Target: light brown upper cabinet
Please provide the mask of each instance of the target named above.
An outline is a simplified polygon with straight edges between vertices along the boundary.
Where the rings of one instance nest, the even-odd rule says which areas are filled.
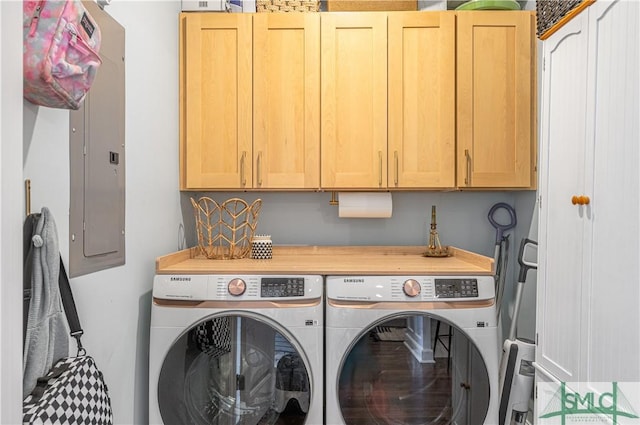
[[[321,20],[321,141],[321,187],[328,189],[387,188],[387,14],[372,12],[350,13],[323,14]]]
[[[254,174],[253,189],[319,189],[320,183],[320,15],[311,13],[262,13],[253,15],[253,101],[253,165]]]
[[[180,110],[180,189],[240,189],[252,186],[252,16],[243,14],[183,13],[180,17]]]
[[[434,12],[265,13],[249,14],[181,13],[180,18],[180,184],[181,190],[358,190],[532,189],[536,181],[536,88],[534,12],[475,11],[471,12],[442,11]]]
[[[388,188],[454,188],[455,181],[455,15],[451,13],[403,13],[389,13],[388,20],[388,171]]]
[[[181,120],[181,189],[318,189],[320,185],[320,64],[320,14],[236,14],[186,13],[181,15]]]
[[[536,147],[535,115],[536,107],[535,76],[535,57],[534,12],[470,11],[457,13],[457,185],[462,188],[533,188],[536,184],[535,164],[537,152]]]

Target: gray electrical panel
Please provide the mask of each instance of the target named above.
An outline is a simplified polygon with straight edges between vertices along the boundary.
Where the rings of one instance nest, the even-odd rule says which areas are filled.
[[[120,265],[125,264],[125,29],[93,1],[82,2],[97,23],[102,35],[99,53],[102,61],[93,84],[80,109],[70,112],[70,199],[69,274],[74,277]]]

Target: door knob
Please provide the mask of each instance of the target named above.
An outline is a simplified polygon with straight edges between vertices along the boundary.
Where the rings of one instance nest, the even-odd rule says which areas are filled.
[[[575,205],[587,205],[591,202],[589,197],[584,195],[579,195],[581,196],[574,195],[571,200],[572,204]]]

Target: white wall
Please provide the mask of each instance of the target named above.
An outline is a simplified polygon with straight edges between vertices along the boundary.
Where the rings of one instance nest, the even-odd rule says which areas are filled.
[[[114,1],[106,9],[126,30],[126,265],[70,280],[84,332],[83,343],[103,371],[111,394],[115,422],[119,424],[143,424],[147,422],[148,375],[147,369],[151,290],[156,257],[178,249],[178,230],[181,220],[178,186],[178,160],[177,26],[180,3],[167,1]],[[68,265],[69,189],[68,111],[39,107],[24,101],[24,177],[32,180],[32,211],[39,211],[42,206],[47,206],[55,218],[59,233],[62,255]]]
[[[15,424],[21,422],[22,336],[22,222],[24,217],[22,171],[22,146],[21,142],[22,112],[20,107],[22,96],[22,54],[21,31],[22,2],[14,1],[0,1],[0,84],[0,331],[0,424]]]

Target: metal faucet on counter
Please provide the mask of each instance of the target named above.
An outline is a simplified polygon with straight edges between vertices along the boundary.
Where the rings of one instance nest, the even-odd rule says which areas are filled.
[[[429,239],[427,247],[427,250],[424,254],[424,256],[429,257],[446,257],[451,255],[450,251],[448,246],[442,246],[439,237],[437,230],[436,215],[436,206],[433,204],[431,212],[431,222],[430,226]]]

